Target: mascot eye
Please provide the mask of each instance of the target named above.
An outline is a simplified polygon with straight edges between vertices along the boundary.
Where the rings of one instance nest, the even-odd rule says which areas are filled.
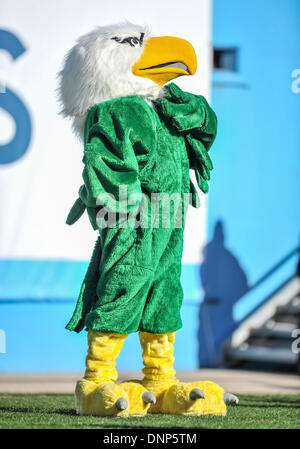
[[[134,37],[129,37],[122,39],[119,37],[113,37],[110,39],[114,40],[119,43],[124,44],[128,44],[132,47],[138,47],[142,45],[144,36],[144,32],[143,34],[142,32],[140,38]]]
[[[130,38],[129,41],[130,45],[134,47],[136,47],[140,46],[140,40],[138,38],[134,37],[132,38]]]

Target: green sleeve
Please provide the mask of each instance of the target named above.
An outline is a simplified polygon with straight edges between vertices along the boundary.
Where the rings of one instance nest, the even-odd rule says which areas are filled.
[[[85,128],[84,143],[84,155],[83,159],[84,167],[82,176],[84,183],[79,190],[79,200],[74,205],[68,216],[67,223],[71,224],[83,214],[82,209],[86,208],[93,228],[97,230],[97,213],[102,205],[107,211],[115,213],[129,213],[134,209],[138,208],[142,195],[141,185],[139,177],[140,167],[145,163],[154,144],[153,140],[155,133],[149,124],[147,117],[149,106],[142,100],[135,97],[122,98],[101,103],[93,107],[88,115]]]
[[[210,179],[210,171],[214,168],[208,152],[210,149],[215,139],[217,131],[217,119],[215,113],[208,104],[205,98],[201,96],[196,96],[195,100],[198,104],[199,110],[202,109],[204,118],[202,126],[193,128],[191,130],[186,136],[188,153],[190,164],[190,168],[194,170],[199,188],[205,193],[207,193],[209,188],[208,183]]]
[[[172,83],[168,87],[168,92],[165,99],[161,103],[161,107],[164,115],[169,118],[172,125],[181,133],[185,135],[189,160],[191,169],[194,169],[199,187],[206,194],[208,190],[208,184],[207,182],[210,178],[210,172],[213,168],[208,152],[215,139],[217,131],[217,119],[216,115],[204,97],[200,95],[196,95],[182,91],[176,84]]]

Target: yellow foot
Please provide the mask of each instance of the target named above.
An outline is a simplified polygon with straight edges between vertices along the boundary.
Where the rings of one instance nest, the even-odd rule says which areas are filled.
[[[119,384],[126,393],[129,399],[129,414],[137,416],[145,416],[150,406],[156,402],[156,399],[152,392],[147,391],[138,381],[126,381]]]
[[[110,382],[101,384],[84,379],[77,382],[75,391],[76,409],[77,413],[81,415],[112,416],[117,416],[124,417],[128,416],[128,397],[125,391],[119,386]]]
[[[78,414],[83,415],[109,416],[126,417],[133,415],[140,416],[144,416],[150,407],[151,403],[155,402],[155,398],[153,394],[148,392],[143,386],[135,382],[124,382],[120,384],[110,383],[105,383],[101,384],[84,379],[78,381],[75,390],[76,410]]]
[[[224,392],[222,388],[213,382],[205,381],[186,383],[176,381],[171,384],[163,386],[164,383],[159,381],[152,381],[144,382],[143,380],[143,385],[157,396],[157,403],[149,408],[149,413],[165,413],[172,414],[195,415],[203,415],[207,414],[220,415],[226,415],[226,408],[225,397],[223,397]],[[237,399],[234,395],[230,395],[231,399]]]

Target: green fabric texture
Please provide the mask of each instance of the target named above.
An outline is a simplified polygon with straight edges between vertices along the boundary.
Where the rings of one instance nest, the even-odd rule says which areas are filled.
[[[212,165],[208,152],[216,136],[217,118],[204,97],[183,91],[172,82],[167,88],[165,97],[156,101],[153,108],[139,96],[122,97],[96,104],[88,113],[85,126],[83,184],[79,190],[79,197],[68,215],[67,223],[72,224],[77,221],[86,209],[93,229],[98,230],[99,235],[79,296],[73,315],[66,328],[79,333],[83,328],[120,333],[144,332],[163,333],[177,331],[182,325],[180,315],[183,293],[180,281],[184,226],[188,200],[195,208],[200,205],[197,192],[189,177],[189,168],[194,169],[199,188],[207,193]],[[108,216],[99,221],[100,210],[110,211],[112,219],[106,227],[99,226]],[[166,194],[176,199],[170,203],[165,217],[161,199]],[[124,225],[125,219],[132,218],[138,225]],[[128,201],[118,186],[126,186],[126,195],[133,200]],[[111,201],[112,194],[117,201]],[[99,195],[103,199],[99,204]]]

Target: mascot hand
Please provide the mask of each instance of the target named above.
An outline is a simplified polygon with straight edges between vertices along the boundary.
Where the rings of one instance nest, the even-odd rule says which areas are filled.
[[[201,128],[205,122],[206,118],[205,105],[206,100],[201,96],[182,91],[176,84],[172,83],[167,86],[167,94],[161,101],[160,99],[158,106],[165,117],[179,132],[191,130],[195,128]]]

